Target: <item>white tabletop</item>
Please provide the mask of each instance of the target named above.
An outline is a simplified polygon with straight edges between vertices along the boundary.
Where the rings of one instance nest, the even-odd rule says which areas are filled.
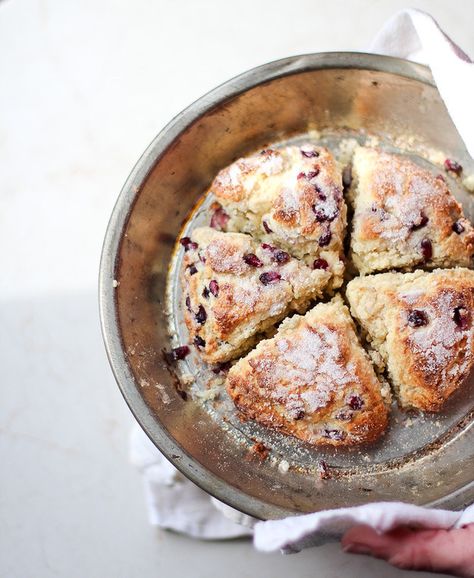
[[[376,560],[342,554],[337,544],[286,557],[256,553],[248,540],[207,544],[158,530],[148,526],[140,477],[128,463],[127,447],[132,418],[109,371],[100,334],[97,305],[97,270],[102,239],[110,212],[125,178],[144,148],[173,115],[211,88],[246,69],[287,55],[328,50],[363,49],[388,16],[405,5],[403,0],[291,0],[225,2],[221,0],[130,0],[10,0],[0,3],[0,245],[2,249],[0,284],[0,341],[2,400],[0,407],[0,517],[2,524],[0,543],[0,576],[7,578],[184,577],[196,578],[262,576],[284,577],[397,576],[404,574]],[[468,53],[474,53],[474,4],[468,0],[412,0],[410,4],[429,10]]]

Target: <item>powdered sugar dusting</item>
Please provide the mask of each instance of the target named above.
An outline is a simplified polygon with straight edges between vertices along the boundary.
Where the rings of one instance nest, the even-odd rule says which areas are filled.
[[[290,339],[282,338],[276,340],[275,344],[278,351],[278,359],[275,361],[275,353],[270,350],[260,354],[257,358],[248,361],[268,392],[269,397],[284,405],[290,417],[302,410],[307,413],[313,413],[327,405],[331,400],[334,392],[348,384],[356,381],[353,364],[346,365],[341,355],[340,339],[336,331],[323,324],[318,324],[316,328],[305,323]]]
[[[430,381],[434,381],[441,387],[450,385],[450,378],[463,377],[472,363],[472,344],[473,334],[472,325],[464,329],[460,328],[453,319],[455,309],[463,304],[462,295],[448,289],[444,289],[437,295],[426,302],[421,299],[417,301],[412,298],[408,300],[410,305],[420,307],[427,316],[429,321],[427,325],[410,329],[408,344],[413,350],[419,362],[419,366],[425,375],[429,377]],[[461,350],[465,355],[458,355]],[[405,310],[402,314],[406,318]]]
[[[406,159],[382,153],[376,153],[375,166],[371,169],[370,184],[371,196],[378,199],[371,206],[364,210],[366,216],[372,220],[372,230],[384,239],[394,241],[408,241],[412,236],[413,230],[423,222],[424,212],[429,212],[444,199],[448,202],[445,192],[445,184],[435,178],[428,172]],[[375,154],[372,150],[367,154]],[[428,223],[428,229],[432,223]]]

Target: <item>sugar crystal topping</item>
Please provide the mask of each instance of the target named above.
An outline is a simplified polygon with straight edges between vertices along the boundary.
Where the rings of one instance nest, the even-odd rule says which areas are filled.
[[[277,338],[275,342],[277,352],[270,350],[265,351],[248,361],[271,398],[283,404],[290,413],[303,409],[308,413],[313,413],[330,402],[333,392],[350,383],[356,383],[355,368],[352,363],[348,363],[342,358],[340,338],[337,331],[321,323],[315,328],[305,323],[291,339]],[[295,388],[299,390],[296,394]]]
[[[471,326],[465,328],[459,327],[454,318],[454,313],[457,307],[462,306],[462,295],[452,290],[443,289],[428,301],[419,299],[418,305],[424,312],[430,321],[425,325],[410,329],[407,341],[409,346],[415,354],[417,363],[425,375],[440,384],[446,384],[450,377],[462,376],[472,362],[472,346],[473,332]],[[401,294],[400,297],[411,304],[417,302],[414,291],[411,295]],[[459,359],[457,354],[460,350],[465,351],[466,355]]]

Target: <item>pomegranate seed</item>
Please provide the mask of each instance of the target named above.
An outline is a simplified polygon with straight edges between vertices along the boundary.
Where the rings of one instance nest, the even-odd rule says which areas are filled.
[[[319,238],[318,243],[321,247],[329,245],[331,241],[332,237],[331,231],[328,230]]]
[[[444,164],[445,170],[452,172],[459,176],[462,172],[463,168],[459,163],[455,161],[450,159],[445,159]]]
[[[307,173],[301,172],[297,175],[297,179],[300,179],[305,178],[306,180],[310,180],[316,177],[320,172],[320,171],[319,167],[315,167],[315,170],[311,171],[310,171]]]
[[[222,373],[227,373],[231,366],[231,362],[222,362],[217,365],[213,368],[212,369],[213,373],[217,374]]]
[[[195,315],[195,318],[198,323],[202,325],[206,322],[207,318],[207,314],[206,311],[202,305],[199,305],[198,311]]]
[[[252,253],[248,253],[250,254],[246,254],[243,256],[244,262],[253,267],[259,268],[263,266],[263,264],[261,260],[254,254]]]
[[[185,252],[189,251],[190,250],[194,250],[198,248],[198,244],[197,243],[192,241],[189,237],[184,237],[180,239],[180,243],[184,248]]]
[[[324,460],[320,460],[318,464],[318,471],[321,479],[329,479],[332,477],[331,476],[328,465],[327,464]]]
[[[171,352],[172,359],[175,361],[184,359],[190,352],[190,348],[186,345],[182,346],[180,346],[176,348],[173,348]]]
[[[465,308],[461,306],[454,308],[453,319],[457,326],[464,330],[469,328],[471,320],[471,315],[469,311]]]
[[[188,266],[189,274],[192,275],[196,274],[197,273],[197,269],[195,265],[196,264],[192,264]]]
[[[430,240],[425,238],[421,242],[420,247],[421,245],[421,250],[424,260],[427,261],[431,259],[433,251],[432,248],[432,244]]]
[[[215,280],[211,280],[209,285],[209,289],[211,293],[212,293],[214,297],[217,297],[219,292],[219,286],[217,281]]]
[[[330,439],[339,441],[345,438],[346,434],[343,431],[335,429],[330,430],[326,429],[324,430],[323,431],[323,437]]]
[[[196,335],[194,339],[194,343],[198,348],[203,347],[205,347],[206,343],[204,339],[201,336],[197,335]]]
[[[191,305],[190,296],[188,295],[185,300],[185,304],[188,311],[191,312]]]
[[[278,272],[270,271],[268,272],[262,273],[259,277],[260,281],[265,285],[281,280],[281,276]]]
[[[202,292],[202,296],[206,299],[208,299],[210,294],[209,289],[206,287],[205,286]]]
[[[459,235],[465,231],[465,228],[461,222],[462,221],[456,221],[452,226],[452,230]]]
[[[279,264],[283,264],[287,263],[290,259],[290,255],[286,252],[281,250],[277,250],[274,254],[274,260]]]
[[[315,218],[317,222],[322,222],[327,221],[332,222],[336,217],[338,213],[337,209],[328,215],[324,210],[319,208],[315,205],[314,204],[312,208],[315,214]]]
[[[319,258],[315,260],[313,264],[313,269],[318,269],[327,270],[329,266],[328,262],[325,259]]]
[[[313,205],[312,207],[313,211],[315,214],[315,220],[318,222],[323,222],[327,220],[328,220],[328,216],[325,214],[323,210],[319,209],[318,209],[316,205]]]
[[[352,169],[351,165],[348,165],[343,169],[342,178],[344,190],[348,190],[350,188],[352,181]]]
[[[413,223],[410,228],[410,231],[414,231],[423,228],[429,221],[428,217],[422,213],[421,213],[419,222],[417,223]]]
[[[264,229],[267,234],[269,234],[273,232],[270,228],[265,220],[263,220],[262,223]]]
[[[261,246],[264,250],[268,250],[273,254],[271,259],[279,264],[283,264],[286,263],[291,259],[290,255],[286,252],[271,245],[266,243],[262,243]]]
[[[358,410],[362,408],[364,404],[364,400],[358,395],[351,395],[348,400],[348,404],[352,410]]]
[[[428,324],[428,318],[425,312],[420,310],[414,310],[409,313],[407,318],[408,324],[412,327],[419,327],[424,326]]]
[[[214,212],[211,219],[210,226],[218,230],[221,230],[225,228],[230,217],[224,210],[222,207],[218,207]]]
[[[317,194],[318,194],[318,198],[322,201],[326,201],[327,200],[327,196],[326,195],[321,189],[318,185],[314,185],[314,188]],[[314,206],[313,209],[314,211]]]
[[[318,155],[320,154],[316,151],[311,151],[301,150],[302,155],[307,158],[312,158],[320,156]]]

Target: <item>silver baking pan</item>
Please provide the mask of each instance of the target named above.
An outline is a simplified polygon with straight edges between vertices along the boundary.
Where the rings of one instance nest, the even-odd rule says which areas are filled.
[[[474,389],[469,382],[456,393],[439,415],[402,414],[394,404],[389,431],[376,445],[355,449],[316,449],[250,422],[242,423],[215,375],[201,363],[195,352],[170,368],[162,353],[188,341],[182,318],[177,274],[181,256],[174,249],[176,239],[197,224],[206,222],[212,198],[204,195],[216,173],[238,157],[273,144],[311,140],[323,143],[342,155],[347,141],[369,142],[413,156],[437,172],[446,156],[463,164],[465,176],[474,173],[474,166],[453,124],[426,67],[398,59],[358,53],[325,53],[294,57],[270,63],[243,74],[210,92],[173,119],[149,146],[132,171],[115,206],[105,238],[100,271],[100,310],[105,343],[115,378],[133,414],[154,443],[182,473],[212,495],[243,512],[264,519],[383,500],[399,500],[438,507],[461,508],[474,500],[474,431],[472,426]],[[471,220],[474,215],[473,200],[461,181],[447,178]]]

